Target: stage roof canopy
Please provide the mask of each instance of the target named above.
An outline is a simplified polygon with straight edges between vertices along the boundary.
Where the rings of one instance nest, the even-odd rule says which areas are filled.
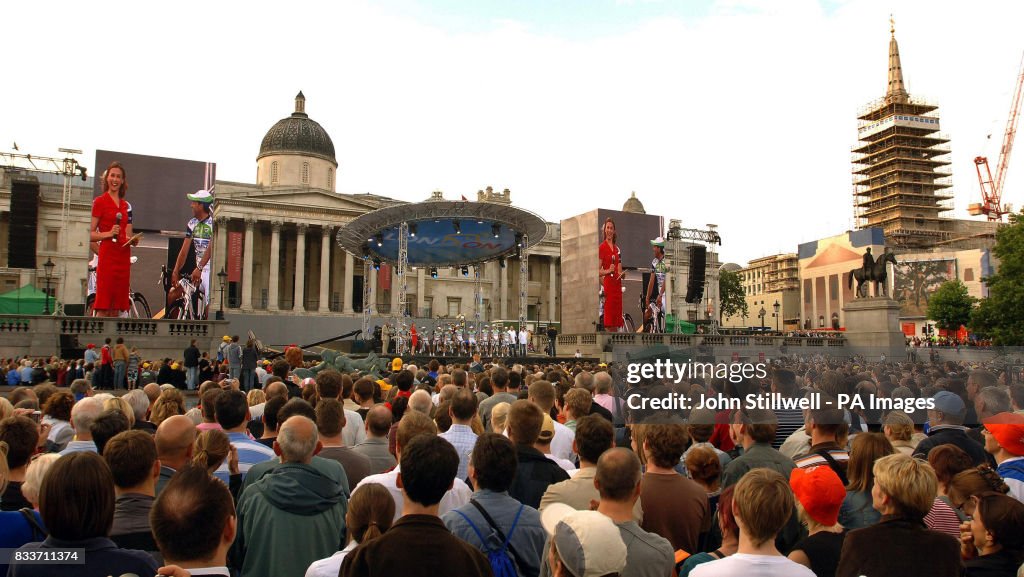
[[[535,245],[545,239],[546,223],[534,213],[507,205],[485,202],[451,201],[426,201],[419,203],[400,205],[384,208],[362,215],[337,232],[337,241],[344,249],[360,258],[378,258],[385,262],[397,263],[399,247],[398,230],[402,222],[409,222],[408,262],[410,266],[443,267],[478,264],[515,254],[518,250],[517,241],[524,233],[527,247]]]

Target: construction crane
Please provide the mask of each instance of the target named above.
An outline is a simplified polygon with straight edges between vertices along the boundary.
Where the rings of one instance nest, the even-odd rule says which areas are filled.
[[[982,196],[982,203],[973,203],[968,206],[969,214],[976,216],[984,214],[989,221],[1002,222],[1004,215],[1012,211],[1008,205],[1002,205],[1002,192],[1017,127],[1024,89],[1024,56],[1021,63],[1006,129],[1000,153],[997,171],[994,180],[986,157],[981,156],[974,158]]]

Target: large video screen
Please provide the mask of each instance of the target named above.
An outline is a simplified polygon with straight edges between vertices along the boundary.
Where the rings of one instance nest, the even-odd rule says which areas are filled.
[[[957,278],[956,262],[953,258],[937,260],[910,262],[901,262],[895,266],[894,291],[894,296],[901,306],[900,316],[906,318],[918,317],[923,318],[927,316],[927,309],[930,298],[944,282]]]
[[[112,161],[117,161],[125,168],[128,187],[126,198],[131,205],[133,213],[133,227],[135,231],[183,231],[192,214],[186,195],[201,189],[209,190],[215,183],[216,163],[168,158],[103,150],[96,150],[94,198],[102,193],[102,174]]]

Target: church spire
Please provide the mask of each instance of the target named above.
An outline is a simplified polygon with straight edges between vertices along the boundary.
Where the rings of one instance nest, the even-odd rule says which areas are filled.
[[[886,96],[886,101],[890,103],[901,103],[908,101],[908,94],[905,87],[902,70],[898,45],[895,36],[895,30],[894,19],[890,15],[890,28],[891,36],[889,50],[888,85]]]
[[[305,98],[303,94],[300,90],[295,99],[295,114],[301,115],[305,116]]]

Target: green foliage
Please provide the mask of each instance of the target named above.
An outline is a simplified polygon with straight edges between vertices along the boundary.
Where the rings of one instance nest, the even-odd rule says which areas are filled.
[[[1010,215],[1010,224],[999,229],[996,235],[996,244],[992,251],[998,263],[998,272],[986,279],[989,292],[988,298],[984,299],[974,313],[971,325],[972,330],[984,336],[992,338],[995,344],[1006,346],[1024,346],[1024,212]]]
[[[744,317],[748,316],[748,308],[745,298],[745,292],[742,285],[740,273],[732,271],[721,271],[719,278],[720,315],[723,317],[742,316]]]
[[[965,284],[958,279],[953,279],[943,283],[930,298],[927,309],[928,318],[934,320],[939,328],[949,330],[957,330],[963,325],[970,324],[972,309],[976,299],[968,294],[968,290]]]

